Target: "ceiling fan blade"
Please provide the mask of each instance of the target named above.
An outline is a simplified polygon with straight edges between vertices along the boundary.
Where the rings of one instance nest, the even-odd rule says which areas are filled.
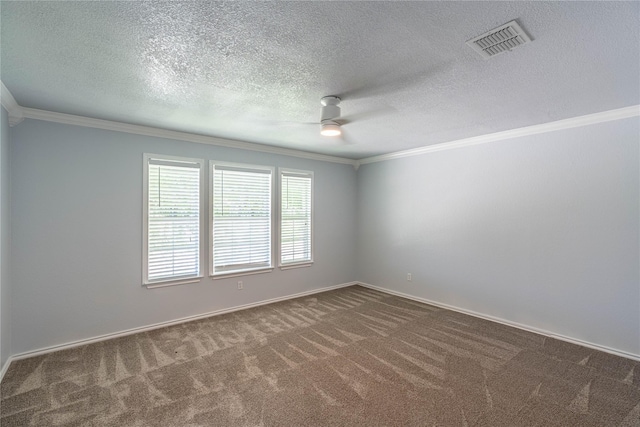
[[[319,126],[319,122],[303,122],[283,121],[275,121],[270,123],[274,126],[285,127],[299,127],[312,125],[317,126]]]
[[[396,94],[403,91],[410,89],[426,81],[435,74],[441,71],[444,67],[441,66],[430,69],[408,74],[398,77],[394,77],[395,73],[391,71],[383,76],[378,78],[373,78],[368,82],[349,90],[338,92],[337,96],[344,100],[358,99],[372,97]]]
[[[379,108],[358,113],[348,115],[340,117],[337,121],[342,124],[347,124],[355,122],[360,121],[368,120],[396,113],[398,109],[388,106],[384,106]]]
[[[341,134],[338,138],[340,141],[342,145],[354,145],[357,143],[348,135],[348,131],[347,133],[344,128],[341,128],[342,133]]]

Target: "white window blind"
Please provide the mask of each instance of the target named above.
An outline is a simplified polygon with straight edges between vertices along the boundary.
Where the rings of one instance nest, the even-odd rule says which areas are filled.
[[[280,254],[280,261],[281,265],[312,262],[312,192],[313,176],[311,172],[297,172],[282,170],[280,174],[281,195]]]
[[[272,221],[271,211],[272,189],[272,170],[249,166],[234,166],[213,164],[213,210],[212,219],[213,227],[212,274],[219,274],[239,272],[272,267],[271,237]]]
[[[147,250],[146,279],[147,283],[200,276],[200,189],[201,163],[197,161],[191,162],[152,158],[147,158],[147,197],[146,240]]]

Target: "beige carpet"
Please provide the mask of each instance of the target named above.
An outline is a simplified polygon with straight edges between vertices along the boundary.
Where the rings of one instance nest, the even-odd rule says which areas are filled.
[[[475,426],[640,426],[640,363],[479,319],[355,286],[333,291],[13,362],[1,385],[1,426]]]

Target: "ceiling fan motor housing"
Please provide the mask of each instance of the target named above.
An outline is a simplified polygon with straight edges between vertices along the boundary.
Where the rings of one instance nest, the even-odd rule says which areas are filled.
[[[340,117],[341,111],[338,105],[340,102],[340,98],[333,96],[326,96],[321,99],[321,104],[323,105],[321,117],[321,124],[329,121],[333,122],[336,119]]]

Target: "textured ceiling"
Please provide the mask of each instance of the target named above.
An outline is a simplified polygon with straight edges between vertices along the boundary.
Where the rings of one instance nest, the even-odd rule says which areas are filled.
[[[1,2],[1,78],[21,106],[298,149],[353,158],[359,158],[640,104],[640,2],[165,2]],[[465,44],[467,40],[516,18],[534,42],[486,61]],[[325,95],[342,96],[342,114],[354,118],[345,128],[345,141],[319,136],[319,125],[299,123],[320,121],[320,98]]]

